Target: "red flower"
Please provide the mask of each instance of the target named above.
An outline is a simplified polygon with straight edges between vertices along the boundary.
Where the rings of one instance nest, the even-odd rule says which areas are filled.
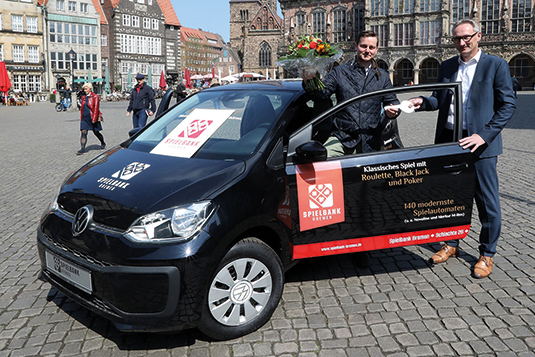
[[[297,47],[300,49],[304,46],[303,45],[301,42]]]
[[[312,41],[310,44],[310,48],[313,49],[315,49],[317,45],[317,42]]]

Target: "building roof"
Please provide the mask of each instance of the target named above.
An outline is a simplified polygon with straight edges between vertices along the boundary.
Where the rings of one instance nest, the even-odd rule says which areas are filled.
[[[180,21],[179,21],[175,11],[172,5],[170,0],[156,0],[161,9],[163,14],[165,18],[165,23],[169,25],[181,27]],[[111,0],[111,5],[112,3],[113,8],[116,8],[119,3],[122,0]]]
[[[108,23],[103,10],[102,8],[99,0],[92,0],[92,2],[96,10],[100,15],[100,23],[103,24],[107,25]],[[47,1],[49,0],[45,0]]]
[[[170,0],[157,0],[158,3],[165,17],[165,23],[169,25],[181,27],[181,25],[179,21],[175,11],[172,5]]]
[[[209,32],[204,31],[201,29],[194,29],[185,27],[181,27],[181,38],[183,42],[187,42],[194,38],[201,40],[203,44],[213,46],[214,44],[208,41],[216,41],[218,46],[223,46],[225,43],[220,35]]]

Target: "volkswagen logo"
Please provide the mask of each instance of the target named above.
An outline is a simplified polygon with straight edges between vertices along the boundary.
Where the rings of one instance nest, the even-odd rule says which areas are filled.
[[[86,205],[78,210],[75,215],[72,224],[72,233],[74,236],[78,236],[84,232],[90,224],[92,220],[93,214],[93,207],[90,205]]]

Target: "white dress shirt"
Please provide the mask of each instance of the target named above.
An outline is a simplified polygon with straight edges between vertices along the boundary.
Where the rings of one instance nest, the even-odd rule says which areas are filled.
[[[476,55],[469,60],[468,62],[464,62],[460,55],[458,58],[459,66],[455,82],[462,82],[463,118],[463,130],[466,130],[467,126],[466,124],[467,114],[467,104],[469,95],[476,69],[476,67],[481,57],[481,50],[479,49]],[[454,110],[453,99],[449,111],[448,120],[445,126],[448,129],[453,130],[454,122]]]

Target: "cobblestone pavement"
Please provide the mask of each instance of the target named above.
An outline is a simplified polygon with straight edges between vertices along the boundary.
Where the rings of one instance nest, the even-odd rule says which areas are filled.
[[[172,334],[127,334],[119,332],[106,320],[75,304],[49,285],[38,280],[39,264],[36,248],[36,229],[40,215],[54,195],[65,176],[98,154],[96,138],[89,133],[89,153],[81,156],[74,155],[79,148],[79,123],[77,113],[56,113],[51,103],[35,103],[27,107],[0,107],[0,148],[0,356],[278,356],[535,356],[535,225],[534,152],[535,135],[534,92],[519,93],[517,112],[504,133],[504,152],[499,161],[503,218],[503,231],[492,275],[488,279],[478,280],[470,277],[470,269],[477,261],[477,233],[480,227],[475,215],[470,235],[461,243],[462,251],[460,257],[434,267],[426,263],[438,244],[371,252],[369,269],[357,269],[350,255],[305,260],[287,273],[283,298],[273,317],[261,330],[239,339],[223,342],[209,342],[196,330]],[[109,148],[125,140],[132,121],[124,115],[127,102],[103,103],[102,108],[105,117],[103,133]]]

